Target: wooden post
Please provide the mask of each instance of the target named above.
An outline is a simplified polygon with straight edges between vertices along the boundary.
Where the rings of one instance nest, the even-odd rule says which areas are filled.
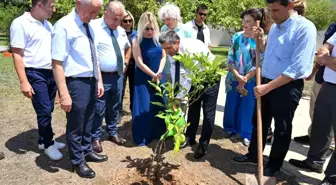
[[[258,97],[257,100],[257,136],[258,156],[258,181],[259,185],[262,185],[263,183],[263,161],[262,136],[262,131],[261,106],[261,97]],[[260,54],[260,50],[259,43],[260,45],[259,38],[256,41],[256,84],[257,86],[261,85],[261,73]],[[258,28],[260,23],[258,20],[257,22],[257,26]]]

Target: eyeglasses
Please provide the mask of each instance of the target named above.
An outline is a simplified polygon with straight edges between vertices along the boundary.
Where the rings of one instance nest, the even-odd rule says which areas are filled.
[[[124,18],[123,23],[132,23],[132,20],[130,19],[125,19]]]
[[[201,16],[207,16],[209,14],[203,13],[199,13],[201,12],[197,13]]]
[[[154,31],[154,29],[149,27],[147,27],[143,30],[150,31],[148,30]]]

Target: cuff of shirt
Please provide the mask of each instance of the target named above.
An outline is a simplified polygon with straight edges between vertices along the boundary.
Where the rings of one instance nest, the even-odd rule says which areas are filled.
[[[61,62],[65,61],[66,57],[67,56],[57,55],[52,55],[52,59],[54,60],[58,60],[57,61]]]
[[[296,74],[298,73],[294,70],[290,69],[285,71],[281,74],[285,76],[286,76],[295,80],[300,76],[302,75]]]

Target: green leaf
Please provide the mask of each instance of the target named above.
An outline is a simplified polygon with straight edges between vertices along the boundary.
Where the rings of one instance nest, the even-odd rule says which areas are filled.
[[[159,106],[165,108],[165,105],[159,102],[151,102],[151,104]]]

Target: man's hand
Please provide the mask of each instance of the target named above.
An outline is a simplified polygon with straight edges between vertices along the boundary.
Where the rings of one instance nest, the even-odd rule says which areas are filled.
[[[60,104],[62,109],[66,112],[70,112],[72,107],[72,100],[69,94],[63,94],[62,96],[61,94],[60,100]]]
[[[32,87],[29,82],[24,82],[26,83],[20,83],[20,89],[23,94],[30,99],[32,99],[32,97],[35,93]]]
[[[322,55],[318,55],[317,57],[317,61],[319,65],[324,66],[326,65],[328,59],[329,61],[330,57],[330,56],[326,54]]]
[[[97,84],[98,88],[98,98],[101,98],[104,94],[104,90],[103,83],[99,81],[98,82],[98,86]]]
[[[264,84],[254,87],[254,93],[256,98],[258,98],[265,95],[272,90],[270,85],[267,83],[268,84]]]

